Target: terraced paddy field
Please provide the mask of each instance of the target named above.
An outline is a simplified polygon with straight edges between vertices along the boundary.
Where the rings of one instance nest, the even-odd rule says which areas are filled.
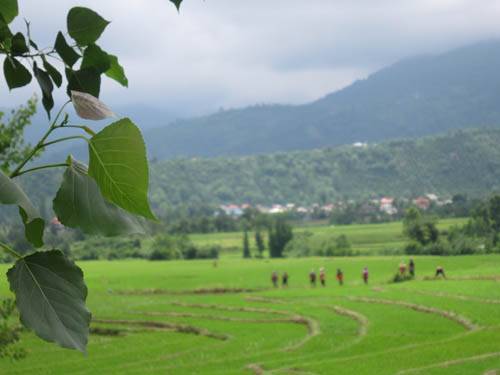
[[[439,257],[416,258],[417,280],[397,284],[388,283],[402,257],[309,258],[305,259],[257,260],[222,259],[215,268],[211,261],[149,262],[145,261],[81,262],[90,291],[88,302],[94,317],[87,356],[40,341],[31,334],[24,334],[22,343],[30,352],[26,359],[16,363],[0,359],[0,374],[322,374],[497,374],[500,367],[500,256]],[[327,287],[313,287],[308,284],[307,273],[322,266],[327,270]],[[271,288],[270,275],[273,270],[290,273],[290,286],[286,288]],[[447,280],[436,280],[431,277],[437,265],[443,265],[448,275]],[[340,288],[333,279],[336,267],[344,269],[346,283]],[[361,271],[365,265],[370,269],[369,285],[362,284]],[[7,285],[2,280],[0,296],[9,296]],[[0,271],[5,272],[7,266],[1,266]]]

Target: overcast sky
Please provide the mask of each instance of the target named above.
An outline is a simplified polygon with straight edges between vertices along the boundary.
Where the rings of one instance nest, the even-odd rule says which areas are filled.
[[[129,89],[125,89],[106,78],[100,98],[113,106],[123,107],[131,105],[147,106],[186,116],[211,112],[221,107],[228,108],[260,103],[301,103],[313,100],[365,77],[379,68],[403,58],[424,53],[436,53],[480,40],[500,37],[500,0],[233,0],[185,0],[179,15],[169,0],[82,0],[78,2],[67,0],[19,0],[21,14],[31,21],[33,38],[45,47],[51,45],[58,29],[65,29],[65,15],[72,5],[89,6],[111,22],[99,43],[104,49],[119,56],[130,81]],[[27,94],[37,89],[33,86],[10,94],[1,80],[1,107],[22,103]],[[15,28],[23,29],[22,22],[16,22]]]

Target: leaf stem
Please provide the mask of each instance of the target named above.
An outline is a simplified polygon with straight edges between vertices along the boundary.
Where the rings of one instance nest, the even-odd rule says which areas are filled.
[[[21,259],[22,257],[22,255],[17,252],[13,249],[7,245],[1,242],[0,243],[0,248],[2,248],[5,252],[10,254],[11,255],[17,258],[17,259]]]
[[[44,147],[44,143],[54,129],[62,125],[56,125],[59,118],[67,104],[71,102],[69,100],[62,105],[59,111],[51,124],[49,128],[29,154],[16,168],[10,175],[10,179],[11,178],[17,177],[20,173],[22,169],[33,157],[38,151]]]
[[[90,141],[86,137],[79,135],[75,136],[70,136],[61,138],[51,141],[45,143],[41,145],[42,148],[53,144],[62,142],[67,140],[76,139],[82,139],[86,141],[86,142]]]
[[[56,164],[49,164],[36,167],[29,169],[23,170],[25,171],[21,171],[16,175],[19,176],[20,176],[26,173],[27,173],[39,170],[52,168],[63,167],[67,167],[71,165],[68,163],[58,163]]]

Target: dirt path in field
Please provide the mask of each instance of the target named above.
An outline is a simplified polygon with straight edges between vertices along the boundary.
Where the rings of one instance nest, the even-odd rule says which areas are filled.
[[[498,370],[488,370],[484,372],[483,375],[496,375],[500,374],[500,371]]]
[[[471,296],[456,294],[451,294],[443,292],[439,292],[425,291],[409,289],[401,288],[399,290],[417,294],[429,296],[440,297],[455,299],[466,301],[477,302],[488,304],[500,304],[500,299],[493,299],[483,298]]]
[[[282,299],[274,298],[263,297],[255,296],[249,296],[244,299],[250,302],[257,302],[275,304],[285,304],[290,302]]]
[[[211,338],[219,340],[225,340],[230,339],[228,335],[212,332],[206,329],[188,325],[166,322],[135,320],[122,320],[100,319],[93,319],[94,323],[112,324],[130,327],[141,327],[145,331],[174,331],[180,333],[192,334]]]
[[[455,365],[458,365],[469,362],[473,362],[491,358],[500,357],[500,352],[491,352],[493,353],[488,353],[467,357],[455,359],[429,365],[421,367],[402,370],[396,373],[396,375],[400,375],[413,373],[417,373],[431,369],[438,368],[444,368]]]
[[[472,322],[471,320],[463,316],[451,311],[447,311],[431,307],[416,304],[403,301],[386,299],[380,299],[364,297],[347,297],[350,301],[379,304],[395,305],[404,307],[409,308],[416,311],[425,313],[436,314],[445,318],[453,321],[463,326],[466,330],[473,331],[479,329],[480,327]]]
[[[231,288],[204,288],[189,290],[180,290],[158,289],[152,288],[154,289],[142,289],[120,290],[113,291],[110,293],[121,295],[196,295],[229,294],[237,294],[244,293],[261,292],[266,289]]]
[[[339,315],[348,317],[354,320],[358,323],[358,333],[357,331],[358,340],[367,335],[369,322],[368,318],[358,312],[340,307],[341,306],[332,306],[332,310]]]
[[[445,279],[440,279],[442,278],[436,279],[435,277],[427,276],[422,279],[425,281],[500,281],[500,275],[472,275],[470,276],[466,276],[448,277]]]

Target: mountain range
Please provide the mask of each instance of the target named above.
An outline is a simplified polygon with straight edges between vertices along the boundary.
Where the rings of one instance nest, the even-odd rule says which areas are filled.
[[[312,149],[361,142],[377,142],[398,138],[418,137],[441,133],[454,129],[500,125],[500,75],[497,70],[500,65],[500,41],[492,40],[456,49],[443,54],[422,56],[404,60],[387,67],[339,91],[330,94],[314,102],[301,105],[261,105],[238,109],[222,111],[208,116],[175,121],[165,126],[147,130],[145,137],[151,157],[162,159],[185,157],[210,157],[236,155],[248,155],[284,151]]]

